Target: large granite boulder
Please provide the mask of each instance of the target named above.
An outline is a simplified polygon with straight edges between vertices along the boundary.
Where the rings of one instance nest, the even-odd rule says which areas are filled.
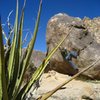
[[[81,70],[88,66],[94,62],[99,58],[100,58],[100,18],[95,18],[91,20],[92,19],[87,18],[81,19],[77,17],[72,17],[65,14],[59,13],[51,18],[48,23],[47,28],[46,37],[48,49],[48,53],[49,52],[58,44],[61,39],[63,39],[68,33],[69,35],[61,46],[61,48],[62,48],[66,47],[67,49],[74,48],[79,51],[80,51],[79,54],[78,58],[75,60],[74,58],[73,62],[78,66],[79,70]],[[77,71],[72,68],[68,62],[64,61],[64,60],[61,54],[60,50],[57,50],[57,51],[50,60],[50,63],[47,70],[50,69],[48,70],[52,69],[65,74],[69,74],[72,75],[77,73]],[[94,67],[83,73],[83,75],[89,76],[89,77],[97,79],[100,79],[100,60]],[[70,35],[69,33],[70,31]]]

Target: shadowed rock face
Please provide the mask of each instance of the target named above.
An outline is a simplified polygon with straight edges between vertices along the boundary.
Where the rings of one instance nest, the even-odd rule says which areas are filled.
[[[24,82],[27,83],[30,79],[35,71],[39,66],[41,64],[45,57],[45,53],[44,53],[40,51],[35,51],[35,49],[32,53],[31,58],[29,64],[30,62],[30,65],[28,69],[25,74],[24,78]],[[22,53],[24,54],[25,53],[25,49],[23,49]]]
[[[46,54],[40,51],[33,50],[32,55],[31,53],[30,63],[34,63],[35,67],[39,67],[39,66],[42,62],[44,59]],[[26,50],[27,49],[23,49],[22,52],[24,54]]]
[[[70,33],[68,37],[64,42],[61,47],[66,47],[67,49],[74,48],[79,51],[80,51],[77,60],[73,60],[74,63],[78,65],[79,69],[80,70],[81,70],[94,62],[99,58],[100,58],[100,18],[95,18],[92,20],[88,18],[84,18],[83,20],[77,17],[71,17],[65,14],[60,13],[52,17],[49,21],[47,27],[47,32],[46,36],[48,49],[48,52],[52,50],[57,44],[62,39],[69,33],[70,30]],[[60,51],[59,49],[53,56],[50,61],[49,68],[49,69],[53,69],[57,71],[65,74],[69,74],[73,75],[73,74],[77,73],[69,64],[64,61]],[[92,68],[84,73],[83,74],[92,78],[99,79],[100,79],[100,62],[99,62],[94,66],[96,67]]]

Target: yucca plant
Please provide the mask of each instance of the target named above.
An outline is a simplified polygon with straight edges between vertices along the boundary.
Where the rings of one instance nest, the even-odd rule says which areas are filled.
[[[42,6],[42,0],[40,0],[40,2],[38,14],[37,19],[34,30],[34,33],[31,40],[30,41],[24,54],[23,56],[22,53],[22,34],[23,28],[24,16],[24,12],[26,1],[24,1],[24,4],[22,10],[20,22],[18,24],[18,0],[17,0],[16,13],[15,21],[14,26],[13,38],[12,39],[8,37],[9,38],[6,38],[7,43],[5,47],[5,44],[3,42],[3,35],[4,35],[2,30],[1,21],[1,17],[0,20],[0,100],[22,100],[24,99],[26,95],[29,91],[32,86],[40,77],[47,65],[51,57],[56,51],[59,47],[64,41],[68,35],[61,40],[58,44],[46,57],[42,63],[33,74],[31,78],[27,84],[25,84],[22,88],[22,83],[24,78],[25,72],[26,72],[29,65],[29,61],[33,50],[37,34],[39,25],[40,17]],[[10,33],[9,35],[11,35]]]

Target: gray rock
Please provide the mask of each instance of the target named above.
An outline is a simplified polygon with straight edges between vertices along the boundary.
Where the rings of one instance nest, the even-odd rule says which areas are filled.
[[[92,20],[88,18],[81,19],[76,17],[72,17],[65,14],[60,13],[52,17],[49,21],[47,26],[46,39],[49,53],[57,44],[62,39],[70,32],[69,36],[66,39],[62,45],[61,48],[65,47],[69,50],[70,48],[74,48],[79,51],[80,51],[77,60],[73,60],[73,61],[79,68],[79,70],[81,70],[83,69],[97,60],[100,56],[100,18],[95,18]],[[64,61],[60,51],[59,49],[53,56],[50,60],[50,63],[47,70],[48,70],[52,69],[65,74],[73,75],[77,73],[77,71],[72,68],[68,63]],[[94,79],[100,79],[100,62],[99,62],[94,66],[96,67],[92,68],[84,73],[82,74],[88,76]]]

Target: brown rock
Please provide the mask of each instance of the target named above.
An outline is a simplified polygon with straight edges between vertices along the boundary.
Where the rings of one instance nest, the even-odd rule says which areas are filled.
[[[84,69],[84,68],[93,63],[96,59],[100,57],[100,18],[95,18],[92,20],[88,18],[84,18],[83,20],[79,18],[75,17],[71,17],[65,14],[60,13],[52,17],[49,21],[47,27],[47,34],[46,36],[48,49],[49,53],[59,42],[59,41],[69,33],[70,28],[72,28],[72,29],[69,36],[68,37],[64,42],[61,47],[66,47],[67,49],[74,48],[79,51],[80,51],[79,55],[77,59],[78,60],[73,60],[74,63],[78,65],[79,69],[80,70]],[[72,68],[68,63],[67,61],[66,65],[64,60],[59,49],[53,56],[50,60],[50,64],[49,69],[53,69],[57,71],[62,73],[67,74],[73,75],[74,74],[78,72]],[[94,66],[96,67],[92,68],[83,74],[92,78],[99,79],[100,79],[100,62],[99,62]]]
[[[45,53],[42,53],[44,52],[34,50],[32,53],[30,61],[30,64],[28,65],[30,65],[25,74],[24,79],[24,83],[27,83],[30,79],[35,71],[36,71],[37,67],[39,67],[40,63],[41,64],[45,57]],[[25,49],[23,49],[23,55],[25,53]]]

